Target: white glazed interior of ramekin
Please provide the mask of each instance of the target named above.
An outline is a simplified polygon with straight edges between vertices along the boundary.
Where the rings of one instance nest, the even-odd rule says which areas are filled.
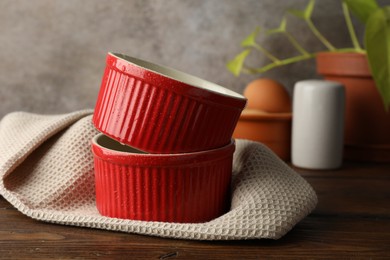
[[[97,134],[92,140],[93,143],[105,149],[108,149],[117,152],[121,153],[142,154],[149,154],[145,152],[130,146],[122,144],[115,140],[107,136],[102,134]]]
[[[194,76],[188,74],[171,68],[159,65],[143,60],[132,57],[126,55],[115,53],[110,53],[110,54],[120,59],[124,60],[133,64],[137,66],[169,78],[185,83],[189,85],[210,91],[240,99],[246,99],[245,97],[237,93],[226,88]]]
[[[184,157],[194,155],[205,154],[209,154],[221,150],[226,149],[230,146],[235,144],[233,138],[228,145],[218,148],[210,150],[193,152],[186,153],[164,154],[155,154],[146,152],[127,145],[122,144],[106,135],[100,133],[92,138],[92,143],[97,146],[101,147],[102,149],[111,150],[112,152],[117,154],[137,156],[144,157],[173,157],[171,156],[180,157]]]

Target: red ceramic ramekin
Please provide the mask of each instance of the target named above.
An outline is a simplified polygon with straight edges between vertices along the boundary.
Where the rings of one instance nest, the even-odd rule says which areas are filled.
[[[208,150],[228,145],[242,110],[246,104],[246,98],[230,90],[193,76],[172,69],[120,54],[108,53],[106,67],[96,105],[93,120],[95,127],[101,132],[120,142],[144,151],[152,153],[181,153]]]
[[[102,215],[111,217],[136,220],[187,223],[197,223],[209,221],[221,215],[227,211],[230,204],[230,186],[232,170],[232,158],[235,146],[233,141],[221,148],[202,152],[175,154],[148,154],[124,145],[102,134],[99,134],[92,139],[92,150],[94,155],[96,198],[96,204],[99,211]]]

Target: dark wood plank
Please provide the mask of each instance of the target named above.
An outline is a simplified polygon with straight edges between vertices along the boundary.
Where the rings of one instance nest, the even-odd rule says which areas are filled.
[[[315,213],[326,215],[358,215],[364,217],[372,216],[373,217],[390,217],[390,164],[357,164],[345,163],[342,169],[327,171],[320,171],[306,170],[295,168],[312,186],[315,190],[319,198],[319,202],[317,207]]]
[[[59,225],[41,222],[29,218],[21,214],[0,196],[0,258],[49,259],[55,258],[68,259],[94,259],[98,258],[111,259],[119,258],[140,259],[261,259],[282,258],[299,259],[316,257],[342,259],[363,259],[390,258],[390,165],[364,164],[345,164],[341,170],[333,171],[312,171],[297,169],[313,186],[319,197],[319,204],[315,211],[303,220],[285,236],[279,240],[219,241],[194,241],[170,239]]]
[[[117,257],[128,255],[134,256],[138,259],[157,259],[162,256],[171,257],[178,257],[182,259],[255,259],[259,257],[284,257],[301,258],[313,256],[336,257],[363,257],[390,256],[390,219],[351,218],[337,217],[324,217],[316,215],[309,216],[301,222],[290,232],[280,240],[224,241],[214,242],[167,239],[74,227],[70,227],[39,222],[28,218],[13,210],[8,210],[0,213],[0,257],[41,258],[48,258],[52,257],[69,258]],[[8,222],[13,219],[12,223]]]
[[[315,178],[317,177],[337,179],[343,178],[354,179],[390,179],[390,163],[362,163],[344,162],[341,168],[333,170],[316,170],[304,169],[295,167],[290,164],[291,167],[298,172],[305,178]]]

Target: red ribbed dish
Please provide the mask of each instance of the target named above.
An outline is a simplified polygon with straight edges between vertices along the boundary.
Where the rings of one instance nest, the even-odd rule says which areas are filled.
[[[114,140],[102,134],[99,134],[92,139],[92,150],[94,154],[96,194],[96,204],[99,211],[102,215],[111,217],[136,220],[187,223],[198,223],[208,221],[220,216],[228,210],[230,199],[230,187],[232,168],[232,158],[235,146],[233,141],[221,148],[202,152],[179,154],[148,154],[127,146],[122,145]]]
[[[246,101],[245,97],[223,87],[175,70],[123,55],[108,53],[106,67],[97,101],[93,118],[93,123],[98,130],[120,142],[150,153],[178,153],[208,150],[224,146],[229,144],[233,132]]]

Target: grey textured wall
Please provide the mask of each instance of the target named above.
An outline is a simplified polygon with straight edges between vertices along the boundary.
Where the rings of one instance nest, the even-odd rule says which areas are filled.
[[[278,26],[284,10],[292,7],[303,8],[307,0],[119,0],[112,1],[100,0],[0,0],[0,116],[12,111],[19,110],[42,113],[61,113],[94,106],[105,64],[105,56],[108,51],[120,52],[172,67],[217,83],[241,93],[246,83],[258,76],[246,76],[235,78],[225,68],[225,63],[241,50],[238,43],[258,25],[269,28]],[[314,21],[337,47],[349,46],[349,40],[341,13],[339,0],[318,0],[316,8]],[[297,80],[316,77],[313,60],[275,70],[264,75],[280,80],[290,89]],[[308,31],[302,22],[292,18],[289,21],[289,30],[294,33],[302,44],[312,50],[317,50],[323,47]],[[290,54],[291,48],[284,37],[260,37],[260,41],[267,47],[282,57]],[[262,64],[266,61],[261,55],[250,59],[255,63]]]

